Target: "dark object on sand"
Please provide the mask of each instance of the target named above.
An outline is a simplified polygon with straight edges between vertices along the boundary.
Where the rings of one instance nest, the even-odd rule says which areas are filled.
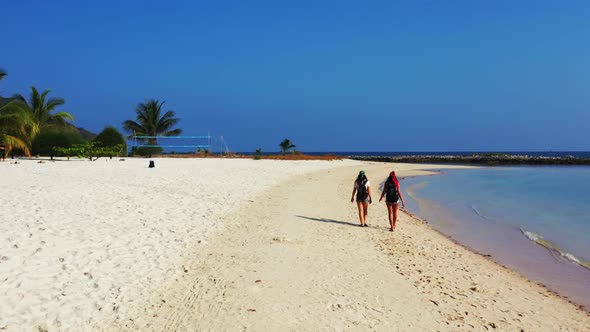
[[[153,160],[152,159],[149,163],[149,168],[154,168],[155,166],[155,164]]]

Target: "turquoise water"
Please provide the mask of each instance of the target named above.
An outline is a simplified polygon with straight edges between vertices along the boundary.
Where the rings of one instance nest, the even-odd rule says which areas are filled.
[[[590,167],[559,166],[555,167],[502,167],[443,171],[441,175],[403,179],[402,184],[407,195],[408,209],[428,221],[436,229],[456,240],[479,252],[492,255],[494,259],[553,289],[566,295],[588,308],[590,303],[590,216],[588,206],[590,202]]]

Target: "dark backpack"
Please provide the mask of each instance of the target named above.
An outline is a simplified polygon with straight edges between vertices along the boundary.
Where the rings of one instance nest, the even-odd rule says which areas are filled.
[[[394,182],[390,178],[385,182],[386,200],[387,202],[394,203],[398,201],[399,199],[399,193],[396,186]]]
[[[367,179],[363,179],[360,184],[358,181],[357,184],[357,200],[364,201],[368,196],[368,192],[366,187]]]

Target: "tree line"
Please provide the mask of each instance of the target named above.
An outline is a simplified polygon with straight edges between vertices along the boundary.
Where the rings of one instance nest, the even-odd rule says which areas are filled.
[[[74,125],[74,117],[71,113],[59,110],[67,103],[63,98],[55,97],[49,97],[51,90],[47,89],[41,92],[34,86],[30,87],[30,95],[27,99],[19,93],[7,98],[0,97],[0,152],[5,158],[9,155],[24,155],[29,157],[33,155],[58,156],[83,156],[88,157],[117,156],[126,154],[127,148],[126,139],[114,126],[108,126],[100,133],[94,137],[82,135],[81,130]],[[123,121],[122,127],[129,135],[146,136],[172,136],[179,135],[182,131],[178,128],[174,128],[178,123],[180,119],[176,118],[174,111],[162,111],[164,102],[156,99],[150,99],[138,104],[135,110],[136,119]],[[158,148],[133,151],[139,154],[149,154],[161,152]],[[7,72],[0,68],[0,81],[7,77]],[[155,138],[143,140],[152,145],[158,145]]]
[[[103,156],[119,156],[127,154],[127,139],[114,126],[107,126],[97,136],[73,125],[75,117],[69,112],[61,111],[66,102],[63,98],[55,97],[49,97],[51,90],[47,89],[41,92],[34,86],[30,86],[30,97],[17,94],[7,98],[0,97],[0,154],[4,157],[18,155],[32,156],[32,155],[76,157],[86,157],[90,159]],[[176,136],[182,133],[181,128],[175,128],[180,120],[172,110],[164,111],[164,102],[157,99],[149,99],[135,106],[135,120],[127,120],[122,123],[122,127],[129,136]],[[158,146],[157,138],[137,139],[150,147],[133,147],[132,154],[144,155],[161,154],[164,150]],[[289,139],[285,139],[279,144],[282,154],[290,152],[297,153],[295,146]],[[7,77],[6,71],[0,69],[0,81]],[[262,149],[257,149],[255,155],[262,156]]]

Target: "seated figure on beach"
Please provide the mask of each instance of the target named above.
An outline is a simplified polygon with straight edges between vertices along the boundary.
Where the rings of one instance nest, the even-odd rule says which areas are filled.
[[[355,180],[351,200],[351,202],[354,202],[355,192],[356,194],[356,200],[358,209],[360,224],[361,227],[368,227],[367,223],[368,207],[372,201],[370,187],[370,183],[366,176],[364,171],[362,169],[358,175],[357,179]]]
[[[396,176],[394,171],[392,171],[387,178],[384,183],[381,196],[379,200],[380,203],[385,195],[386,199],[386,205],[388,210],[388,214],[390,226],[390,231],[394,232],[396,225],[398,208],[398,204],[401,200],[402,207],[405,207],[405,203],[399,186],[399,182]]]

